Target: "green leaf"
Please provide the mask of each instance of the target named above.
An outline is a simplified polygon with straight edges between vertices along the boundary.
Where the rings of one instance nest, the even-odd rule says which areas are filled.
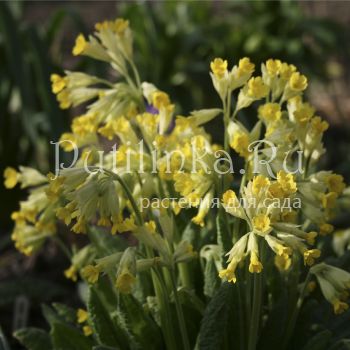
[[[350,350],[350,339],[342,339],[332,346],[329,350]]]
[[[125,250],[127,247],[127,242],[116,235],[113,236],[102,229],[99,229],[95,227],[91,227],[88,231],[88,236],[91,242],[94,246],[99,256],[104,257],[104,256],[112,254],[116,252]]]
[[[116,322],[114,322],[112,318],[104,304],[100,296],[94,288],[90,288],[89,292],[89,296],[87,306],[92,327],[97,338],[100,343],[105,345],[126,348],[127,339],[123,331]]]
[[[60,322],[65,320],[60,316],[50,307],[44,304],[43,304],[41,308],[42,308],[42,312],[45,319],[49,324],[52,328],[52,325],[56,322]]]
[[[52,341],[54,350],[91,350],[93,343],[92,339],[83,335],[78,329],[64,323],[60,322],[55,322],[52,326],[51,333]]]
[[[261,332],[259,339],[258,348],[262,350],[267,350],[276,348],[280,345],[283,340],[283,332],[280,330],[286,328],[287,314],[286,310],[288,309],[288,299],[287,294],[285,291],[273,305],[272,309],[269,314],[266,322]]]
[[[160,349],[162,344],[161,337],[161,333],[159,328],[155,322],[151,317],[146,314],[143,308],[139,302],[131,295],[125,295],[121,294],[120,297],[121,303],[121,307],[125,314],[130,328],[132,333],[135,337],[137,342],[141,344],[143,348],[152,349]]]
[[[197,311],[201,316],[203,316],[205,308],[205,303],[195,294],[194,290],[184,287],[183,287],[178,290],[178,295],[180,299],[181,304],[187,305],[188,307],[193,309]]]
[[[233,321],[231,318],[232,314],[236,317],[235,307],[237,304],[237,296],[236,289],[239,286],[226,282],[221,285],[221,286],[206,308],[204,316],[201,323],[201,327],[199,333],[199,349],[203,350],[215,350],[223,348],[224,341],[228,341],[228,337],[232,338],[232,334],[235,330],[238,331],[238,322],[243,322],[243,320]],[[232,343],[229,349],[235,349]],[[228,325],[230,329],[227,329]]]
[[[325,330],[318,333],[310,339],[304,347],[303,350],[322,350],[326,349],[329,345],[329,342],[331,338],[332,334],[329,330]]]
[[[34,328],[25,328],[19,330],[14,333],[14,337],[24,346],[29,350],[44,350],[42,349],[48,350],[52,349],[52,346],[49,334],[42,329]]]
[[[103,345],[97,345],[99,346],[94,346],[92,350],[118,350],[119,348],[105,346]]]
[[[204,284],[203,291],[205,295],[209,297],[213,297],[213,296],[220,286],[221,282],[218,276],[218,272],[213,258],[210,258],[206,263],[204,273]]]
[[[74,323],[77,321],[76,310],[64,304],[58,303],[53,303],[52,305],[57,312],[59,316],[61,316],[65,321],[70,323]]]
[[[216,219],[217,236],[217,240],[220,247],[223,255],[229,251],[232,247],[232,243],[230,233],[227,229],[227,221],[226,212],[222,209],[224,208],[220,208],[219,212]]]

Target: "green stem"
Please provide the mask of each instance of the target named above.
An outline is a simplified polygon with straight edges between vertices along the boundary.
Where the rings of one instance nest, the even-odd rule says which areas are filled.
[[[244,307],[241,292],[241,283],[240,280],[237,284],[237,290],[238,306],[239,318],[240,338],[240,348],[241,350],[245,348],[245,343],[244,345],[245,339],[245,329],[244,325],[245,321],[244,316]]]
[[[262,288],[262,279],[261,274],[255,273],[253,278],[254,284],[253,301],[252,314],[250,326],[250,333],[248,341],[248,350],[255,350],[257,342],[258,337],[258,333],[260,321],[261,310]]]
[[[176,282],[173,269],[172,271],[171,269],[171,277],[173,289],[175,305],[178,318],[179,325],[182,338],[183,345],[183,349],[186,350],[190,350],[190,346],[186,327],[185,320],[181,304],[178,297]]]
[[[176,338],[174,333],[174,329],[171,317],[171,310],[169,302],[169,298],[166,287],[160,272],[157,268],[157,272],[151,271],[153,284],[155,290],[155,294],[157,299],[159,303],[160,311],[160,316],[162,328],[166,344],[166,349],[177,350],[176,343]]]
[[[61,249],[63,253],[67,256],[70,261],[72,257],[72,254],[69,249],[60,237],[56,236],[53,237],[56,242]]]
[[[132,69],[133,73],[135,77],[137,86],[140,92],[142,93],[141,86],[141,82],[139,74],[137,69],[133,61],[131,60],[129,60],[129,63]]]
[[[115,180],[119,182],[128,198],[134,211],[136,218],[137,222],[139,225],[143,225],[143,219],[140,211],[137,205],[129,188],[122,178],[117,174],[112,172],[112,171],[106,169],[102,170],[112,176]]]
[[[311,278],[311,275],[309,271],[303,284],[301,292],[299,297],[294,308],[286,328],[286,331],[284,339],[283,345],[280,349],[287,349],[288,343],[293,331],[294,331],[296,322],[302,305],[305,297],[306,296],[307,286]]]

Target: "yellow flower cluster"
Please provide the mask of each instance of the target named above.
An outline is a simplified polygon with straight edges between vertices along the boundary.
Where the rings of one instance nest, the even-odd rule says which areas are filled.
[[[234,191],[230,190],[224,193],[223,198],[223,206],[228,213],[245,221],[250,232],[245,235],[246,239],[241,239],[236,243],[228,254],[228,267],[220,272],[220,276],[235,281],[235,271],[238,264],[244,259],[246,255],[250,255],[250,272],[261,272],[263,265],[258,261],[259,253],[259,236],[263,238],[267,245],[276,255],[276,264],[282,269],[287,270],[291,265],[291,258],[294,253],[302,253],[305,265],[313,265],[314,259],[320,257],[320,251],[317,249],[309,249],[308,246],[313,244],[317,233],[313,231],[309,232],[302,231],[293,221],[296,217],[296,212],[292,206],[293,200],[297,199],[297,184],[292,174],[287,174],[282,170],[277,173],[277,179],[273,182],[263,175],[258,175],[248,182],[242,193],[241,201],[239,201]],[[290,207],[286,207],[286,203],[290,203]]]
[[[101,226],[112,234],[129,232],[154,254],[141,259],[134,247],[103,257],[97,257],[89,244],[74,254],[70,266],[65,272],[66,277],[75,281],[80,277],[90,284],[97,283],[102,273],[113,274],[116,288],[122,293],[131,293],[137,280],[137,273],[158,266],[171,268],[196,257],[191,244],[176,233],[175,214],[182,215],[182,208],[197,208],[191,222],[204,228],[216,195],[222,199],[219,210],[232,216],[227,218],[228,233],[235,243],[229,252],[223,252],[219,242],[211,247],[220,277],[235,283],[237,270],[249,258],[248,271],[259,274],[264,268],[264,249],[273,251],[275,265],[286,274],[301,257],[305,266],[312,266],[321,255],[316,243],[316,236],[332,232],[331,220],[337,209],[338,200],[345,188],[343,177],[331,172],[316,172],[314,166],[324,151],[322,137],[329,124],[316,115],[313,107],[303,101],[302,94],[307,87],[307,78],[293,66],[272,58],[261,65],[261,76],[253,76],[256,67],[246,56],[230,69],[227,60],[216,58],[210,64],[212,83],[222,101],[222,107],[194,111],[188,116],[175,115],[176,108],[169,95],[152,84],[141,81],[132,57],[132,34],[127,20],[119,19],[96,24],[95,34],[86,39],[81,33],[76,40],[72,55],[85,55],[110,64],[120,78],[112,82],[80,72],[66,72],[63,76],[56,74],[51,75],[52,89],[62,109],[87,104],[87,112],[73,119],[70,131],[61,135],[60,146],[67,152],[79,150],[79,156],[75,165],[47,178],[33,169],[21,167],[19,172],[12,168],[5,169],[5,186],[10,189],[20,183],[22,187],[32,187],[27,201],[21,202],[19,211],[12,214],[15,225],[13,236],[17,249],[28,255],[38,250],[46,238],[55,234],[56,220],[62,220],[74,233],[86,233],[91,225]],[[341,293],[348,285],[347,275],[337,272],[344,284],[328,286],[336,273],[329,268],[327,278],[315,264],[312,268],[326,297],[334,306],[336,313],[346,309]],[[203,126],[221,114],[223,118],[225,133],[222,146],[213,144]],[[232,190],[232,162],[230,148],[245,160],[245,171],[239,191]],[[250,130],[240,118],[239,111],[261,101],[257,109],[257,122]],[[164,199],[174,198],[167,208],[143,207],[143,200]],[[91,335],[86,312],[79,309],[78,322],[84,324],[84,335]],[[302,166],[299,172],[294,170],[298,164],[295,156],[299,152],[302,156]],[[222,266],[221,253],[228,253],[227,266]],[[111,152],[109,146],[113,140],[119,146]],[[218,162],[218,156],[224,156],[223,161]]]

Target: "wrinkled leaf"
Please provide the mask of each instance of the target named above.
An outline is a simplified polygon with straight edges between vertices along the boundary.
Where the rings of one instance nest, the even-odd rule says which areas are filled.
[[[14,333],[14,337],[24,346],[29,350],[48,350],[52,349],[52,346],[49,334],[42,329],[34,328],[25,328],[19,330]]]

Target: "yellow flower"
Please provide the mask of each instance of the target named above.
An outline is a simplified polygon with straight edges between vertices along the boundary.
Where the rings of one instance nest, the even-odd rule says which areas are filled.
[[[91,284],[95,284],[98,280],[100,271],[99,270],[99,269],[92,265],[88,265],[84,267],[81,272],[82,276]]]
[[[318,116],[317,116],[311,119],[311,127],[313,131],[317,134],[321,134],[328,129],[329,125],[328,122],[324,121]]]
[[[288,211],[283,211],[281,214],[281,219],[283,222],[292,223],[296,223],[298,215],[296,211],[290,210],[286,210]]]
[[[130,218],[127,218],[123,221],[114,223],[113,227],[112,228],[112,234],[114,234],[117,232],[122,233],[126,232],[130,232],[134,231],[137,227],[135,224],[134,219],[133,217],[128,217]]]
[[[71,102],[69,94],[67,90],[68,89],[65,89],[63,90],[57,94],[57,99],[59,103],[59,105],[61,109],[67,109],[71,106]]]
[[[228,269],[223,269],[219,272],[219,276],[221,279],[225,279],[229,282],[235,283],[237,279],[236,278],[235,271],[237,264],[231,264],[231,262],[227,268]]]
[[[304,251],[304,264],[310,266],[311,266],[315,263],[315,259],[320,257],[321,253],[322,252],[318,249],[310,249],[312,250],[308,250]]]
[[[347,303],[343,302],[338,299],[335,299],[333,302],[334,313],[336,314],[340,314],[347,310],[348,310],[349,306]]]
[[[259,118],[260,118],[266,122],[274,122],[280,120],[281,116],[281,108],[279,104],[277,103],[268,103],[259,107],[258,112]]]
[[[4,171],[4,179],[5,177],[4,185],[7,189],[11,189],[15,187],[18,182],[20,174],[19,176],[19,174],[15,169],[11,167],[7,167]]]
[[[164,93],[166,92],[159,91],[155,91],[152,95],[152,105],[159,110],[163,107],[168,107],[170,104],[170,100],[168,94]]]
[[[103,126],[98,129],[98,133],[105,137],[109,140],[112,140],[116,135],[115,121],[111,120],[110,120]]]
[[[268,191],[271,197],[276,198],[282,198],[284,195],[283,189],[282,189],[281,185],[277,182],[273,182],[269,187]]]
[[[78,145],[77,144],[77,141],[75,135],[71,133],[63,133],[60,138],[60,145],[64,150],[65,152],[69,152],[74,150],[74,146]]]
[[[88,44],[87,43],[83,34],[79,34],[77,38],[76,37],[75,45],[72,52],[74,56],[76,56],[82,54],[86,48]]]
[[[292,75],[296,70],[296,67],[293,65],[289,65],[286,63],[282,63],[279,69],[281,78],[285,80],[289,80]]]
[[[248,148],[250,143],[249,136],[249,135],[243,132],[238,131],[236,132],[235,132],[232,139],[230,143],[231,148],[232,148],[242,157],[246,158],[249,156],[249,152]]]
[[[275,255],[274,260],[275,265],[278,269],[280,271],[287,271],[291,267],[291,263],[292,261],[289,255],[285,254],[281,255]]]
[[[132,290],[133,285],[135,284],[136,280],[135,276],[132,274],[127,270],[126,270],[123,272],[117,277],[116,286],[119,291],[124,294],[130,294]]]
[[[228,63],[227,60],[223,60],[220,58],[215,58],[210,64],[211,69],[215,76],[219,78],[222,78],[227,70]]]
[[[114,25],[114,29],[116,33],[120,35],[124,33],[125,31],[129,26],[129,21],[122,18],[119,18],[115,20]]]
[[[345,187],[344,179],[343,176],[336,174],[332,174],[328,176],[326,180],[328,188],[330,192],[336,192],[337,194],[341,194],[343,191]]]
[[[64,271],[64,274],[66,278],[71,280],[75,282],[77,281],[77,271],[74,265],[71,265],[69,268]]]
[[[156,225],[155,221],[151,220],[149,221],[144,224],[147,229],[152,233],[155,233],[156,231]]]
[[[284,246],[282,241],[271,235],[267,235],[266,234],[265,239],[270,248],[274,251],[276,255],[280,256],[284,256],[286,259],[286,256],[288,256],[292,254],[292,249],[289,247]]]
[[[326,235],[332,233],[334,229],[333,225],[326,223],[324,223],[319,226],[320,230],[320,235]]]
[[[236,202],[237,198],[235,191],[229,190],[223,194],[223,204],[226,205],[232,205]]]
[[[270,59],[266,61],[266,68],[269,75],[272,76],[272,77],[277,75],[278,74],[282,64],[280,60],[278,60]]]
[[[335,192],[330,192],[326,194],[323,194],[321,200],[323,208],[328,209],[334,208],[336,204],[336,200],[338,196],[339,195]]]
[[[202,199],[202,201],[200,203],[199,209],[197,214],[196,216],[192,218],[192,222],[202,227],[204,227],[204,219],[209,211],[212,205],[213,195],[213,191],[211,190],[209,190]]]
[[[52,83],[52,92],[56,94],[63,90],[66,86],[66,78],[61,76],[57,74],[51,74],[50,79]]]
[[[15,221],[16,226],[24,226],[26,222],[26,217],[23,212],[17,211],[13,212],[12,211],[11,218],[14,222]]]
[[[306,233],[305,238],[308,244],[313,245],[315,244],[315,239],[318,235],[318,233],[314,231],[313,231]]]
[[[86,325],[83,327],[83,332],[86,337],[90,336],[93,332],[92,328],[90,326]]]
[[[119,35],[123,35],[126,30],[129,26],[129,21],[122,18],[117,18],[114,22],[112,21],[105,21],[98,23],[95,24],[95,29],[98,31],[107,30],[111,30]]]
[[[304,125],[311,119],[315,111],[313,107],[308,103],[304,103],[297,107],[297,108],[294,112],[294,114],[293,114],[296,121],[301,124]]]
[[[59,207],[56,211],[56,215],[58,219],[62,220],[67,226],[71,223],[72,217],[72,213],[68,208],[64,207],[60,208]]]
[[[88,319],[88,312],[86,310],[79,308],[77,311],[77,322],[79,323],[83,323],[87,321]]]
[[[76,233],[80,233],[85,234],[86,232],[86,222],[84,218],[83,217],[79,217],[78,221],[76,223],[72,228],[72,231]]]
[[[83,137],[87,135],[95,132],[97,127],[96,124],[97,124],[96,119],[96,114],[87,114],[74,118],[71,127],[74,134],[78,135]]]
[[[287,173],[284,171],[282,170],[278,172],[277,177],[277,181],[278,183],[281,187],[285,195],[289,195],[294,193],[297,191],[297,187],[293,174]]]
[[[259,99],[264,97],[268,95],[269,90],[269,86],[265,85],[261,77],[252,77],[248,82],[248,96],[254,99]]]
[[[299,72],[295,72],[291,74],[289,81],[289,86],[292,91],[300,92],[305,90],[307,87],[307,79],[303,74],[302,76]]]
[[[255,196],[259,194],[261,190],[265,188],[270,185],[270,183],[269,179],[262,175],[255,176],[252,182],[252,191]]]
[[[270,220],[268,216],[264,214],[258,214],[258,215],[254,217],[252,221],[254,229],[260,234],[264,235],[267,234],[270,229],[271,229],[270,224]]]
[[[249,271],[251,273],[259,273],[262,271],[263,267],[260,261],[259,260],[258,256],[256,252],[252,252],[250,256],[250,260]]]
[[[253,63],[251,63],[250,59],[246,57],[243,58],[239,60],[238,69],[238,77],[251,74],[254,70],[255,66]],[[227,62],[226,65],[225,70],[227,67]]]

